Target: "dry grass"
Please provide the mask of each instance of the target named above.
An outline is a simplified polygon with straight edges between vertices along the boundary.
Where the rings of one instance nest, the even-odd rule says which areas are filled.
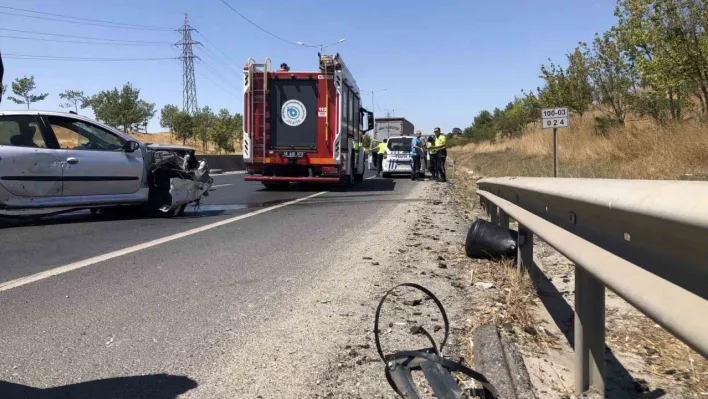
[[[625,127],[610,131],[607,137],[596,134],[593,115],[587,114],[582,118],[574,117],[571,122],[571,128],[559,130],[559,169],[561,177],[652,179],[676,179],[685,174],[708,174],[708,125],[692,121],[662,127],[648,120],[628,122]],[[552,176],[552,131],[530,126],[528,133],[520,138],[500,140],[496,143],[469,144],[449,150],[457,166],[471,169],[477,174],[488,176]]]
[[[536,291],[527,272],[518,269],[513,261],[508,260],[500,262],[479,261],[470,272],[472,283],[481,282],[494,284],[493,288],[486,290],[476,288],[475,301],[486,305],[475,309],[472,324],[476,326],[488,323],[492,323],[500,327],[500,331],[514,340],[523,342],[527,349],[532,347],[528,343],[533,343],[537,349],[544,350],[557,345],[558,338],[540,326],[540,321],[534,312],[533,305],[536,295]]]
[[[662,378],[669,379],[674,386],[684,386],[689,393],[704,395],[708,395],[708,361],[661,327],[635,310],[628,313],[618,314],[607,309],[607,324],[615,328],[608,328],[606,340],[611,347],[624,351],[641,355],[646,364],[645,371]]]

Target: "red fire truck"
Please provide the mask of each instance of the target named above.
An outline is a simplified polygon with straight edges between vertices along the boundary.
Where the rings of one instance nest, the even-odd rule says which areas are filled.
[[[365,168],[363,145],[359,145],[362,136],[374,127],[374,114],[361,106],[360,91],[354,79],[339,55],[319,55],[319,69],[315,71],[293,72],[286,70],[271,71],[271,63],[268,58],[262,65],[250,59],[244,68],[244,116],[243,157],[247,172],[246,181],[260,181],[268,188],[286,188],[290,182],[337,183],[352,184],[363,179]]]

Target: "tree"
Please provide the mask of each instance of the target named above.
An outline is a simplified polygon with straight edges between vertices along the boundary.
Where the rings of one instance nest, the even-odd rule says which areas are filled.
[[[67,101],[58,105],[63,108],[69,108],[73,107],[78,114],[78,109],[79,105],[83,105],[86,100],[83,91],[75,90],[66,90],[58,95],[60,98]]]
[[[233,122],[234,135],[232,139],[241,141],[243,137],[243,116],[239,113],[237,113],[232,116]]]
[[[174,129],[174,120],[175,116],[179,113],[179,107],[175,105],[167,104],[162,108],[159,122],[161,127],[169,129],[171,135],[173,135]]]
[[[185,145],[187,140],[194,136],[194,122],[192,116],[185,112],[179,111],[174,117],[173,121],[173,125],[176,137],[182,141],[183,145]]]
[[[82,107],[90,106],[93,110],[94,114],[98,120],[100,120],[111,126],[122,129],[125,134],[130,130],[138,130],[140,126],[151,120],[155,113],[155,104],[139,99],[140,89],[134,88],[128,81],[119,92],[118,87],[111,90],[102,91],[89,98]]]
[[[213,125],[212,140],[218,149],[230,152],[234,152],[234,146],[233,139],[235,136],[235,120],[234,116],[231,116],[228,110],[223,107],[216,116]]]
[[[682,119],[683,110],[691,105],[690,97],[695,96],[701,104],[704,116],[708,114],[708,3],[694,0],[619,0],[615,13],[618,18],[617,29],[622,46],[629,55],[641,75],[641,84],[643,91],[636,104],[638,113],[647,113],[661,120],[668,111],[673,119]]]
[[[12,101],[18,104],[26,104],[28,109],[30,109],[30,104],[33,103],[44,100],[48,95],[48,93],[44,93],[36,95],[32,94],[36,87],[34,76],[27,77],[15,79],[12,83],[12,91],[18,97],[7,97]]]
[[[489,111],[483,110],[473,119],[473,124],[463,131],[463,135],[474,142],[478,142],[486,140],[495,140],[498,129],[495,125],[495,121],[493,115]]]
[[[7,89],[7,85],[3,84],[0,83],[0,99],[1,101],[1,97],[5,95]]]
[[[573,53],[567,55],[568,63],[568,67],[565,74],[566,78],[564,86],[564,99],[570,110],[582,116],[587,110],[592,101],[592,88],[590,83],[588,54],[577,46]]]
[[[636,91],[637,72],[627,55],[621,48],[618,42],[617,30],[613,28],[602,35],[596,35],[592,45],[592,53],[589,63],[589,75],[594,85],[594,97],[598,102],[607,106],[610,111],[604,111],[621,124],[623,124],[627,114],[629,106]],[[587,49],[587,44],[580,44]]]
[[[138,121],[137,126],[143,125],[145,127],[145,131],[147,134],[147,126],[152,118],[154,117],[156,112],[154,103],[149,103],[143,100],[138,100],[138,116],[139,120]]]
[[[209,107],[205,105],[205,107],[198,109],[193,116],[195,133],[197,137],[202,143],[202,151],[207,151],[207,144],[210,139],[210,136],[212,132],[212,128],[216,117]]]
[[[572,54],[567,54],[568,66],[566,69],[555,65],[551,60],[549,66],[541,65],[541,78],[543,78],[546,84],[543,88],[538,88],[539,98],[543,107],[556,107],[567,106],[572,111],[583,116],[592,100],[592,95],[591,86],[589,80],[589,65],[586,53],[582,51],[580,47],[577,47]]]

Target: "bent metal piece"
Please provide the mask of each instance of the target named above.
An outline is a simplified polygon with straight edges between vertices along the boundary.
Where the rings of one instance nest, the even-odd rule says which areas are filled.
[[[460,362],[455,362],[442,356],[442,351],[449,335],[449,320],[442,304],[428,289],[413,283],[403,283],[392,288],[384,294],[377,307],[374,324],[375,344],[379,355],[385,364],[385,372],[387,380],[396,393],[403,398],[410,399],[419,399],[421,395],[417,392],[411,372],[421,370],[438,398],[445,399],[462,399],[467,397],[452,375],[452,371],[461,373],[481,383],[484,390],[485,397],[498,398],[498,393],[492,384],[481,374],[465,366]],[[432,347],[420,350],[402,351],[386,355],[383,352],[379,336],[379,323],[380,313],[384,302],[388,295],[396,289],[405,286],[414,288],[423,292],[433,300],[441,312],[444,323],[444,338],[439,347],[429,333],[421,326],[410,329],[413,334],[422,334],[430,340]]]

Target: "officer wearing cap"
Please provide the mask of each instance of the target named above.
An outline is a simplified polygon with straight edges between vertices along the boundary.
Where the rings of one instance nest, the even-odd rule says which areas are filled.
[[[435,139],[434,146],[430,148],[436,151],[436,164],[438,177],[437,180],[439,182],[446,182],[446,178],[445,163],[447,154],[446,147],[446,136],[442,134],[439,127],[435,127],[434,130]]]
[[[383,161],[388,139],[384,137],[383,142],[382,142],[378,144],[377,163],[377,172],[376,177],[381,176],[381,175],[383,171]]]

